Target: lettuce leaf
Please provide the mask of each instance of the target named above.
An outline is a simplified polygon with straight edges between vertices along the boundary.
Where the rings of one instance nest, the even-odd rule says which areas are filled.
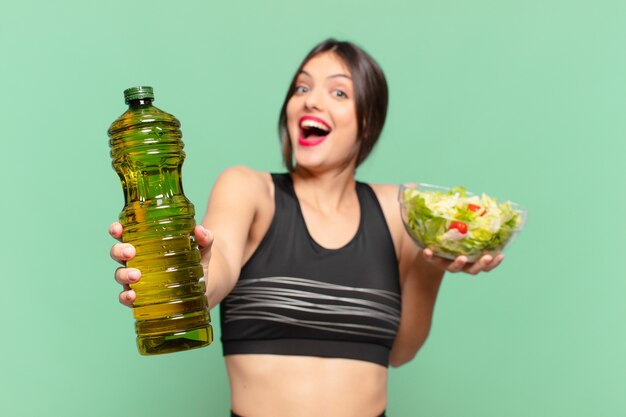
[[[403,209],[403,217],[407,230],[419,246],[433,249],[437,254],[450,258],[463,255],[473,258],[485,252],[494,252],[502,250],[514,234],[522,225],[522,214],[513,208],[510,202],[499,203],[484,193],[480,196],[469,195],[463,187],[456,187],[447,192],[429,191],[410,188],[404,188],[400,197]],[[454,229],[449,229],[452,221],[462,221],[468,225],[467,233],[463,234]],[[480,210],[469,210],[470,205],[479,206]]]

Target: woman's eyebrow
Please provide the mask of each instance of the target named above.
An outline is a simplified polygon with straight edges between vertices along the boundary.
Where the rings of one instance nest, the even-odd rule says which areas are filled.
[[[339,74],[334,74],[327,77],[327,79],[336,78],[345,78],[351,80],[352,80],[351,76],[341,73],[337,73]],[[312,78],[311,74],[304,70],[301,70],[299,74],[300,75],[305,75],[311,78]]]
[[[349,76],[350,75],[339,73],[341,74],[335,74],[328,77],[327,77],[328,79],[335,78],[345,78],[351,80],[353,79]]]

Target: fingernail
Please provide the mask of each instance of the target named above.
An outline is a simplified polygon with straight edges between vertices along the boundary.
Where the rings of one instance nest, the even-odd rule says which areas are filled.
[[[137,281],[140,277],[140,272],[137,270],[130,270],[128,274],[128,278],[132,281]]]
[[[130,247],[125,247],[122,252],[122,254],[126,257],[131,257],[133,254],[132,248]]]

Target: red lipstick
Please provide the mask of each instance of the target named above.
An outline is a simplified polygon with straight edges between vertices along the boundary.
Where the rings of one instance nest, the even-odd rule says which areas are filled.
[[[299,124],[299,132],[298,141],[299,145],[309,147],[318,145],[325,140],[332,130],[328,123],[319,117],[308,115],[300,117]]]

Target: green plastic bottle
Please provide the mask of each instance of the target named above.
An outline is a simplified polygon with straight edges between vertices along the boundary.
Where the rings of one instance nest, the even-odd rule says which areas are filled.
[[[119,217],[123,230],[122,240],[136,247],[136,255],[126,266],[140,269],[142,276],[140,281],[130,286],[137,293],[133,309],[136,322],[137,346],[142,355],[162,354],[206,346],[212,342],[212,331],[205,288],[203,268],[200,262],[200,252],[193,236],[195,208],[183,193],[181,170],[185,156],[180,123],[175,117],[153,106],[154,95],[152,87],[132,87],[124,91],[125,102],[129,105],[128,110],[112,123],[108,131],[113,167],[120,177],[125,198],[125,205]]]

